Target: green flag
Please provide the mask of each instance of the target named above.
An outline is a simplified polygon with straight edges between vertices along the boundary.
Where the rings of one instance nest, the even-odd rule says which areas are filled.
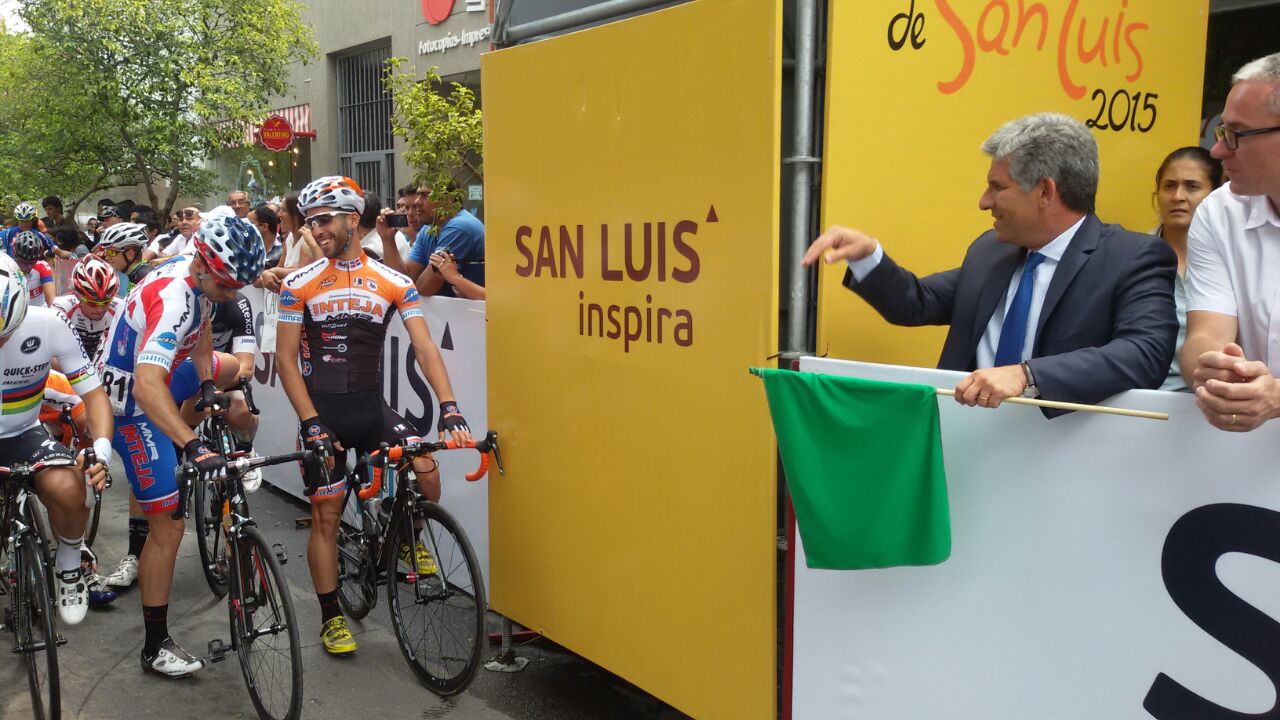
[[[813,569],[858,569],[937,564],[949,558],[951,547],[949,514],[936,394],[934,387],[771,369],[752,369],[762,378],[808,564]]]

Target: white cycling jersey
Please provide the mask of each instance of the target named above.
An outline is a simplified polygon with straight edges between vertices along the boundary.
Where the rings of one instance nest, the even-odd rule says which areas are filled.
[[[96,321],[87,317],[82,310],[82,304],[78,296],[71,294],[56,297],[51,307],[61,314],[64,320],[75,332],[89,357],[94,357],[103,337],[108,330],[115,316],[121,312],[124,306],[124,298],[117,297],[113,298],[102,318]]]
[[[98,376],[73,332],[56,312],[48,308],[30,307],[20,325],[0,350],[2,407],[0,414],[0,438],[12,437],[37,426],[51,359],[56,357],[72,388],[81,395],[101,385]]]
[[[102,369],[102,383],[107,386],[115,416],[133,416],[142,414],[133,397],[133,377],[138,364],[156,364],[171,373],[191,352],[199,338],[202,326],[211,314],[212,304],[208,297],[195,288],[195,281],[189,272],[193,256],[181,256],[152,270],[128,293],[123,311],[115,317],[106,339],[98,349],[96,365]]]

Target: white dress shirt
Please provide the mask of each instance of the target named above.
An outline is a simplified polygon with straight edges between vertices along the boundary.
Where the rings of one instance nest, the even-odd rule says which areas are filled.
[[[1085,218],[1081,217],[1077,222],[1038,251],[1045,258],[1034,270],[1032,296],[1028,320],[1028,329],[1022,351],[1022,360],[1030,360],[1035,338],[1035,332],[1048,290],[1057,267],[1075,234],[1083,224]],[[1022,275],[1025,259],[1014,271],[1003,299],[990,319],[977,347],[977,368],[993,367],[1004,318],[1015,295]],[[883,251],[877,240],[877,247],[869,257],[848,263],[856,282],[861,282],[883,259]]]
[[[1237,317],[1238,339],[1247,359],[1265,362],[1273,375],[1280,375],[1280,217],[1267,196],[1244,196],[1233,194],[1226,184],[1211,193],[1196,209],[1188,234],[1186,283],[1188,312],[1207,311]]]

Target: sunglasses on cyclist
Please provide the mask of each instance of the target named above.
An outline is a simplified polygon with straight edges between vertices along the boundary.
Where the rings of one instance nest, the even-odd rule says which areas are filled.
[[[109,298],[102,300],[96,300],[85,297],[81,295],[76,295],[80,303],[90,305],[96,307],[104,307],[110,305],[112,302],[113,298]]]
[[[353,213],[342,211],[330,211],[332,212],[320,213],[307,217],[304,222],[307,227],[313,229],[328,225],[334,218],[351,214]]]

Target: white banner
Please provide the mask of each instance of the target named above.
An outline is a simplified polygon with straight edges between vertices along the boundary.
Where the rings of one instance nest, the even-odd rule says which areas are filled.
[[[1079,413],[1049,421],[1032,407],[967,408],[939,397],[953,533],[953,555],[939,566],[860,571],[822,571],[808,569],[796,534],[792,716],[801,720],[847,718],[918,720],[924,718],[1074,720],[1277,717],[1276,683],[1280,683],[1280,551],[1280,422],[1245,435],[1220,432],[1206,424],[1190,395],[1134,390],[1107,404],[1171,413],[1168,422]],[[953,388],[959,373],[807,358],[802,370]]]
[[[487,414],[485,302],[429,297],[421,302],[431,335],[441,351],[459,407],[472,430],[480,437],[488,428]],[[416,363],[412,346],[397,314],[388,330],[383,356],[384,396],[392,408],[419,428],[425,437],[435,439],[439,406]],[[477,555],[487,583],[489,550],[488,515],[488,483],[497,476],[496,464],[491,464],[491,473],[475,482],[466,482],[464,475],[479,466],[479,454],[468,449],[437,454],[442,480],[441,504],[461,522]],[[264,455],[296,451],[298,417],[279,383],[272,354],[259,354],[255,375],[254,398],[262,413],[254,449]],[[301,476],[295,464],[268,468],[264,479],[298,497],[304,497]],[[252,305],[260,338],[265,318],[263,291],[249,287],[244,291]]]

